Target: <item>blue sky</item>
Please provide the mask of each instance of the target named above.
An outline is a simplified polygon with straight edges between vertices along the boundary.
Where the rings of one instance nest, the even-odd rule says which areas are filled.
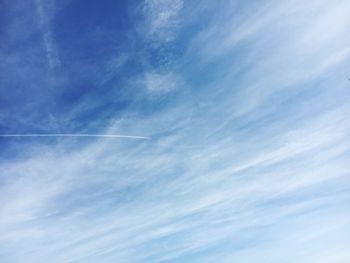
[[[149,139],[84,137],[0,137],[0,262],[239,262],[348,263],[350,259],[350,104],[350,25],[349,20],[350,2],[345,0],[221,1],[146,0],[142,1],[17,0],[0,2],[0,134],[117,134],[149,137]]]

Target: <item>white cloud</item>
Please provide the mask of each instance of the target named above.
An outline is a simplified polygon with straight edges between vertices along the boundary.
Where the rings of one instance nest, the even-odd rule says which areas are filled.
[[[340,158],[337,162],[321,163],[322,155],[327,159],[336,158],[349,149],[349,144],[344,150],[341,146],[349,126],[342,117],[348,110],[343,108],[326,115],[297,129],[279,134],[269,144],[277,144],[271,149],[261,149],[257,152],[250,150],[249,144],[243,145],[232,156],[232,149],[236,145],[228,144],[224,139],[207,141],[201,148],[175,148],[178,144],[191,143],[192,134],[185,142],[181,132],[175,141],[166,138],[144,144],[110,140],[99,140],[87,147],[70,153],[58,152],[54,149],[41,150],[28,160],[8,163],[1,168],[7,191],[2,192],[2,237],[0,242],[11,242],[21,253],[17,252],[20,261],[28,258],[27,252],[35,259],[40,252],[43,262],[55,254],[56,261],[92,260],[107,257],[127,262],[138,261],[154,257],[158,259],[170,260],[200,249],[204,249],[234,237],[244,229],[272,225],[324,203],[338,200],[337,196],[326,196],[322,199],[306,198],[302,203],[291,201],[276,207],[266,207],[261,204],[300,196],[303,190],[341,178],[346,174],[346,158]],[[139,119],[137,129],[151,126],[151,119]],[[163,246],[157,245],[153,250],[146,249],[154,242],[162,242],[162,237],[168,240]],[[219,161],[230,160],[222,168],[214,166]],[[246,156],[242,161],[235,161],[236,154]],[[26,241],[32,244],[20,249],[19,245]],[[193,135],[201,131],[201,127],[192,128]],[[160,124],[165,120],[158,117],[154,119]],[[182,236],[178,241],[171,239],[177,235]],[[134,249],[139,249],[143,253],[133,254]],[[45,253],[40,249],[44,243],[46,247]],[[286,166],[271,166],[287,162]],[[275,168],[270,171],[263,171],[270,166]],[[181,117],[185,112],[181,111],[176,114]],[[213,151],[218,144],[218,153]],[[164,142],[170,145],[164,149]]]
[[[35,0],[37,11],[39,18],[39,22],[41,27],[43,38],[43,42],[47,58],[50,68],[52,68],[59,67],[61,63],[56,44],[54,40],[53,35],[51,28],[51,23],[52,17],[51,17],[54,13],[54,5],[53,7],[54,2],[52,0],[43,2],[42,0]]]
[[[146,72],[145,75],[145,85],[147,90],[152,93],[167,93],[183,87],[184,83],[182,79],[177,75],[173,73],[169,72],[165,73],[151,72]]]
[[[233,35],[225,35],[230,27],[229,22],[219,20],[206,29],[213,33],[193,44],[207,58],[193,61],[191,55],[182,58],[184,67],[181,71],[147,71],[142,81],[150,94],[166,94],[184,86],[183,74],[208,62],[220,62],[220,56],[229,56],[238,42],[247,40],[249,52],[231,60],[222,67],[222,78],[213,80],[191,97],[183,97],[180,104],[164,111],[141,117],[126,114],[123,118],[118,118],[108,131],[150,135],[154,139],[145,141],[122,141],[107,139],[93,141],[65,152],[60,148],[71,144],[71,140],[62,140],[50,148],[39,148],[27,154],[27,160],[15,160],[0,164],[1,188],[0,244],[5,244],[0,252],[12,262],[97,262],[156,262],[180,258],[201,251],[212,251],[216,255],[198,261],[234,262],[254,262],[260,259],[300,263],[349,259],[349,255],[337,249],[349,246],[349,239],[340,235],[341,231],[348,231],[348,194],[345,190],[349,183],[349,107],[337,102],[320,108],[327,98],[325,93],[306,100],[287,93],[283,95],[297,103],[303,102],[307,106],[283,105],[289,100],[270,100],[272,96],[285,87],[283,82],[305,91],[305,82],[318,91],[312,80],[319,77],[320,72],[335,74],[334,66],[345,62],[349,51],[341,45],[330,49],[317,48],[301,51],[306,56],[298,57],[303,40],[287,43],[288,32],[279,35],[276,27],[280,18],[287,13],[286,24],[298,17],[305,23],[305,14],[300,12],[304,5],[296,10],[282,4],[262,18],[262,24],[256,24],[256,16],[249,17]],[[180,1],[174,1],[173,5],[156,7],[157,1],[148,1],[151,9],[150,32],[160,31],[173,26],[173,21],[181,8]],[[270,51],[255,58],[256,62],[245,71],[235,71],[236,63],[266,49]],[[303,39],[311,26],[306,28],[298,26],[292,33],[293,38]],[[105,75],[107,81],[124,62],[111,62],[110,72]],[[259,107],[264,101],[274,105],[264,116]],[[217,50],[208,55],[206,46],[217,45]],[[313,78],[308,77],[310,65],[321,65],[312,70]],[[323,48],[331,40],[321,37]],[[318,51],[317,63],[311,60]],[[332,236],[331,243],[322,243]],[[348,30],[342,23],[341,32]],[[243,75],[243,81],[233,81]],[[197,262],[189,256],[187,262]],[[236,14],[234,9],[225,12]],[[319,22],[323,15],[317,13]],[[345,40],[340,35],[338,43]]]
[[[148,28],[148,34],[151,39],[155,41],[166,42],[172,41],[176,34],[176,32],[179,22],[178,16],[183,6],[183,0],[145,0],[143,4],[143,10],[146,17],[146,21],[149,23]]]

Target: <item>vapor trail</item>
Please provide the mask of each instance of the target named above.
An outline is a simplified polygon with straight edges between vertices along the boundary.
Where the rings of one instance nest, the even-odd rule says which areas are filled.
[[[0,137],[95,137],[114,138],[120,138],[139,139],[144,139],[142,140],[150,139],[150,137],[140,136],[127,135],[107,134],[0,134]]]

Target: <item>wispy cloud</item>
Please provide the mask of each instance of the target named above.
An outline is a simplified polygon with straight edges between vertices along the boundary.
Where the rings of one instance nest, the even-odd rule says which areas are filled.
[[[180,88],[184,88],[184,81],[178,76],[171,72],[162,73],[152,72],[146,72],[145,77],[145,85],[147,90],[152,93],[165,93],[173,91]]]
[[[54,13],[54,1],[49,1],[35,0],[36,7],[43,38],[43,42],[47,58],[50,68],[54,69],[55,67],[59,67],[61,63],[56,44],[54,40],[53,35],[51,28],[51,24],[52,16]]]
[[[150,68],[141,63],[142,72],[125,73],[126,83],[140,83],[148,92],[135,92],[135,98],[121,114],[117,109],[104,133],[84,134],[28,134],[23,136],[103,137],[78,143],[70,138],[48,145],[38,143],[22,148],[20,157],[3,160],[0,164],[0,253],[6,262],[233,262],[281,261],[292,262],[349,262],[349,192],[350,128],[347,78],[350,28],[345,22],[346,12],[350,7],[346,1],[331,2],[326,1],[308,2],[297,6],[293,0],[278,4],[271,1],[251,5],[234,1],[213,4],[203,1],[191,11],[185,2],[175,1],[167,7],[167,1],[146,1],[144,5],[146,16],[143,34],[165,34],[177,20],[189,24],[200,23],[193,28],[176,28],[192,36],[169,70],[159,61],[155,66],[144,57]],[[113,82],[114,71],[129,62],[134,66],[132,50],[118,61],[112,61],[99,83]],[[112,136],[152,140],[103,140]],[[216,14],[208,18],[205,13],[214,6]],[[337,32],[329,31],[323,34],[322,27],[332,28],[332,22]],[[88,107],[96,101],[87,100],[81,103]],[[156,99],[150,101],[148,96],[157,94]],[[96,104],[101,103],[102,96],[98,96]],[[129,136],[142,133],[149,136]]]
[[[156,41],[167,42],[171,41],[175,37],[177,29],[179,22],[179,13],[183,6],[183,0],[172,0],[174,1],[166,0],[146,0],[143,4],[142,8],[145,15],[148,26],[148,35],[151,39]]]
[[[46,240],[47,233],[54,237],[43,256],[50,257],[51,253],[65,252],[58,257],[57,261],[80,260],[102,258],[109,260],[117,258],[125,262],[156,258],[166,260],[179,257],[198,250],[208,248],[224,240],[228,240],[243,229],[266,226],[270,227],[283,219],[322,205],[326,202],[341,201],[335,196],[326,196],[321,199],[309,197],[307,203],[292,199],[302,195],[303,189],[313,188],[323,182],[328,185],[332,181],[346,174],[347,158],[343,157],[336,163],[323,164],[320,168],[318,157],[311,163],[305,164],[296,170],[289,165],[276,167],[272,171],[256,174],[256,169],[264,170],[263,166],[286,162],[300,155],[296,161],[300,163],[311,149],[326,155],[332,150],[335,157],[349,150],[349,146],[343,149],[336,150],[337,145],[342,143],[341,137],[329,144],[328,141],[347,129],[339,128],[325,136],[319,136],[318,143],[313,143],[311,147],[304,144],[309,141],[298,133],[310,133],[303,127],[294,132],[295,138],[287,140],[299,146],[301,150],[284,150],[285,145],[271,152],[266,151],[260,154],[273,157],[258,161],[254,161],[256,154],[252,153],[245,161],[252,164],[245,167],[245,172],[236,164],[213,170],[209,168],[219,160],[227,158],[231,151],[230,147],[222,148],[216,158],[209,146],[199,149],[164,152],[160,155],[162,148],[139,146],[124,156],[126,152],[119,147],[98,143],[79,152],[60,157],[51,150],[46,150],[44,159],[41,154],[24,163],[15,163],[2,167],[7,182],[5,191],[2,198],[12,198],[2,209],[2,224],[16,226],[18,231],[5,232],[1,239],[14,240],[31,238],[33,246],[38,246]],[[166,180],[162,183],[162,176],[171,174],[171,170],[180,165],[183,175],[174,180]],[[312,123],[308,127],[313,130],[326,129],[332,116],[322,118],[322,126],[316,128]],[[27,233],[28,225],[41,221],[41,227],[35,227],[35,233]],[[162,242],[165,237],[164,246],[160,249],[147,249],[154,242]],[[293,198],[285,204],[276,206],[272,203],[285,198]],[[128,171],[128,177],[110,177],[116,172],[121,173]],[[55,163],[62,164],[55,172],[48,172]],[[135,246],[142,252],[138,255],[131,254]],[[271,207],[262,205],[267,202],[272,202]],[[240,151],[242,155],[248,148],[243,147]],[[210,233],[210,239],[200,233]],[[123,187],[129,188],[131,192],[124,192]],[[21,174],[23,170],[31,171],[25,175]],[[155,155],[158,159],[158,166],[153,159]],[[97,189],[93,185],[105,186]],[[146,183],[155,179],[154,184]],[[129,170],[133,165],[136,170]],[[180,240],[172,239],[178,236]]]

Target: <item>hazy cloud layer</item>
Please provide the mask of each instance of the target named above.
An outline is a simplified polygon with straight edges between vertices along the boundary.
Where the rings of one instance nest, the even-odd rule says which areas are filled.
[[[264,1],[260,2],[230,1],[145,1],[141,3],[89,3],[82,1],[64,1],[49,8],[38,0],[31,4],[3,3],[6,12],[0,57],[6,66],[0,66],[4,80],[0,87],[0,129],[2,134],[22,134],[59,133],[136,135],[151,138],[147,140],[129,140],[121,138],[0,138],[0,262],[296,262],[347,263],[350,259],[350,215],[349,174],[350,152],[349,57],[350,25],[348,18],[350,3],[346,1]],[[44,49],[36,47],[44,40]],[[18,20],[12,18],[17,14],[22,14]]]

